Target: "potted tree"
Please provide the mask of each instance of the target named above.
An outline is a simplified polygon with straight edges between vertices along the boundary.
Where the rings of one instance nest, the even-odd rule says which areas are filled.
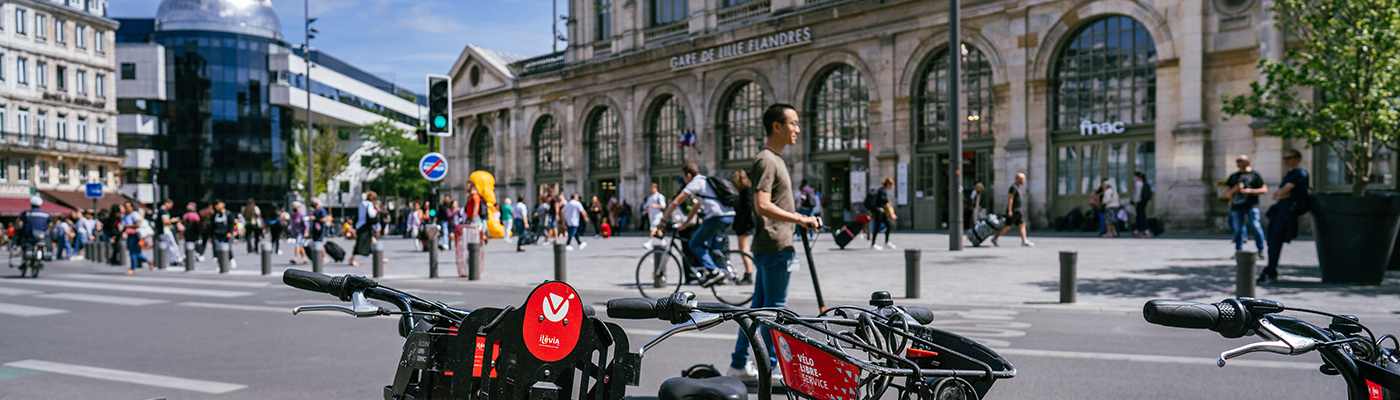
[[[1267,135],[1288,139],[1302,139],[1311,147],[1319,147],[1343,161],[1353,181],[1350,193],[1315,193],[1310,204],[1323,282],[1377,284],[1383,280],[1400,227],[1400,198],[1389,193],[1367,190],[1377,150],[1389,145],[1394,150],[1400,121],[1400,0],[1276,0],[1273,10],[1279,28],[1289,38],[1286,55],[1282,61],[1259,60],[1263,82],[1252,82],[1250,94],[1234,97],[1224,93],[1224,113],[1231,116],[1246,115],[1267,123]]]

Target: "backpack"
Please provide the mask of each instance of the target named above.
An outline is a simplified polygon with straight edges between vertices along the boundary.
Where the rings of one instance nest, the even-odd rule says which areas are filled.
[[[809,194],[804,191],[802,200],[801,207],[810,209],[816,207],[815,190],[813,193]]]
[[[484,200],[484,198],[478,196],[479,209],[477,213],[478,217],[484,220],[489,219],[490,215],[489,208],[487,204]]]
[[[737,190],[730,181],[723,179],[714,179],[707,177],[706,182],[715,194],[712,199],[717,201],[726,207],[732,208],[738,206],[740,199]]]
[[[1152,184],[1144,180],[1141,195],[1141,201],[1145,201],[1144,202],[1152,200],[1154,193],[1154,189]]]
[[[882,187],[874,187],[868,192],[864,204],[866,209],[874,213],[883,213],[887,200],[887,196]]]

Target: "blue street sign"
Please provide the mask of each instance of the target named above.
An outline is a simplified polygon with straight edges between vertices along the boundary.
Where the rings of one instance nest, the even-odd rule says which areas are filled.
[[[99,198],[103,197],[103,185],[100,183],[88,183],[85,187],[85,193],[87,198]]]
[[[440,153],[433,152],[425,155],[420,159],[420,163],[419,170],[423,177],[428,180],[434,182],[442,180],[445,176],[448,170],[448,164],[444,156]]]

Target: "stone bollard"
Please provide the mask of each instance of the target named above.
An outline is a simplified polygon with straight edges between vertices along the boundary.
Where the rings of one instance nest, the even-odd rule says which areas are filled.
[[[117,243],[113,243],[114,253],[116,256],[117,264],[115,265],[122,266],[127,266],[130,257],[127,254],[127,249],[125,245],[126,241],[125,239],[119,239]]]
[[[1077,295],[1076,271],[1077,257],[1077,252],[1067,251],[1060,251],[1060,303],[1075,303]]]
[[[1237,264],[1236,283],[1236,297],[1255,297],[1256,287],[1255,274],[1257,254],[1255,252],[1241,251],[1237,251],[1235,258]]]
[[[373,278],[380,278],[384,275],[383,271],[384,265],[383,266],[384,257],[383,259],[384,247],[382,243],[377,241],[372,244],[372,274]]]
[[[468,279],[474,281],[480,279],[481,269],[481,260],[480,255],[481,247],[481,243],[470,243],[467,245],[468,257]]]
[[[272,256],[272,247],[271,243],[267,243],[259,243],[259,249],[261,257],[261,273],[265,276],[271,274]]]
[[[669,253],[663,251],[653,252],[653,288],[665,288],[667,283],[666,272],[662,265],[666,260]]]
[[[566,282],[566,245],[557,243],[553,245],[554,251],[554,280],[562,282]]]
[[[166,269],[168,262],[166,259],[165,247],[165,243],[157,237],[152,237],[156,242],[152,248],[153,250],[153,261],[154,267],[160,270]]]
[[[921,260],[921,249],[906,249],[904,253],[906,264],[906,298],[915,299],[920,298],[921,276],[920,260]]]
[[[438,225],[429,225],[424,227],[428,238],[429,254],[429,274],[432,279],[440,278],[438,270],[438,254],[439,250],[438,233]]]
[[[323,258],[324,252],[324,241],[313,241],[311,245],[311,252],[308,256],[311,260],[313,272],[322,273],[324,262]]]
[[[196,248],[196,243],[191,241],[186,241],[184,246],[185,256],[185,271],[189,272],[194,270],[194,266],[198,256],[195,250]]]
[[[215,251],[218,262],[219,272],[221,274],[229,273],[231,260],[231,245],[227,242],[215,242]]]

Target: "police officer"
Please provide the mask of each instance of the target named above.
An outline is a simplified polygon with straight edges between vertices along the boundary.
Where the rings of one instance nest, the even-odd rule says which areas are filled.
[[[46,234],[49,228],[50,216],[40,208],[43,203],[42,197],[36,195],[30,198],[31,209],[21,214],[17,221],[16,234],[25,254],[27,263],[32,255],[34,247],[44,246]],[[35,278],[38,274],[38,267],[36,266],[32,273]]]

